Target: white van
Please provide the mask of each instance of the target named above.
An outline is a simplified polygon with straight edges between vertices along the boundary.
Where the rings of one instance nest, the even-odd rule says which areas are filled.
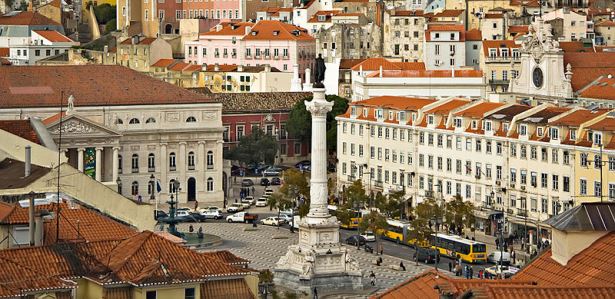
[[[490,253],[487,258],[489,262],[497,264],[499,264],[501,259],[504,265],[507,265],[511,263],[511,256],[509,252],[505,251],[501,252],[499,251],[495,251],[491,253]]]

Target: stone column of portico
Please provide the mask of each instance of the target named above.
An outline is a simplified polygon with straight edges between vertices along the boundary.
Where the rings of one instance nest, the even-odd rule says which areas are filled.
[[[313,101],[305,101],[306,109],[311,113],[312,117],[311,157],[312,165],[310,181],[310,209],[307,217],[330,217],[327,207],[327,199],[328,195],[327,182],[327,171],[326,167],[327,163],[326,140],[326,117],[328,112],[332,109],[333,103],[325,100],[325,90],[321,88],[313,88]]]
[[[112,167],[113,167],[112,174],[112,183],[116,183],[118,178],[119,172],[119,147],[113,147],[113,153],[112,158],[113,156]]]
[[[160,143],[160,164],[159,162],[160,168],[160,176],[159,178],[161,183],[162,191],[160,192],[169,192],[168,188],[169,182],[167,178],[167,174],[168,164],[169,163],[167,153],[167,145],[166,143],[162,143],[161,145]]]
[[[95,148],[96,152],[95,169],[96,173],[95,174],[95,179],[100,182],[102,178],[102,152],[103,148],[101,147],[97,147]]]
[[[83,148],[79,148],[77,149],[78,153],[78,162],[77,160],[78,170],[81,172],[85,171],[84,170],[84,153],[85,149]]]

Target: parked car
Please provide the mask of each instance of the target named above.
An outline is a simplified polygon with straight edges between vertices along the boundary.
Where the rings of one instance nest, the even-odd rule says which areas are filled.
[[[520,271],[520,269],[515,267],[509,266],[503,266],[497,265],[485,269],[486,272],[490,274],[495,276],[501,273],[502,274],[504,275],[504,278],[509,278],[515,274]]]
[[[256,200],[256,207],[266,207],[267,205],[267,198],[262,197]]]
[[[279,177],[275,177],[271,179],[270,184],[271,185],[281,185],[281,179]]]
[[[252,222],[257,220],[258,219],[258,215],[245,212],[239,212],[232,215],[227,216],[226,220],[230,223],[235,222],[251,223]]]
[[[266,225],[279,226],[285,223],[284,222],[281,218],[280,218],[272,216],[270,217],[268,217],[262,220],[261,219],[261,224]]]
[[[292,214],[286,213],[281,213],[279,216],[279,217],[283,222],[287,223],[291,223],[293,218]]]
[[[266,176],[279,176],[281,173],[282,169],[278,167],[272,166],[263,171],[263,175]]]
[[[270,195],[275,192],[274,191],[274,190],[270,188],[266,188],[264,192],[265,195]]]
[[[243,203],[247,203],[251,205],[254,205],[256,202],[253,196],[247,196],[242,199],[241,200],[242,205]]]
[[[510,264],[511,260],[511,256],[509,252],[505,251],[502,252],[498,251],[494,251],[489,254],[487,258],[489,262],[497,264],[499,264],[501,260],[505,266],[506,265]]]
[[[354,246],[362,246],[366,244],[367,243],[365,238],[360,235],[352,235],[346,239],[346,244],[348,244]]]
[[[267,178],[261,178],[260,183],[261,186],[269,186],[270,184],[270,180]]]
[[[251,206],[251,202],[247,201],[249,202],[245,202],[244,200],[241,200],[241,204],[244,210],[246,210],[250,208]]]
[[[215,209],[200,209],[198,213],[206,219],[222,219],[223,217],[223,216],[220,211],[221,210]]]
[[[227,207],[227,211],[228,213],[232,213],[239,212],[244,210],[243,205],[240,203],[233,203]]]
[[[375,242],[376,240],[375,233],[374,235],[373,231],[367,230],[369,231],[366,231],[359,236],[361,236],[366,239],[367,242]]]
[[[438,252],[434,249],[422,247],[417,246],[416,250],[414,254],[413,259],[426,263],[435,263],[437,259]]]
[[[243,188],[244,187],[249,187],[254,185],[254,183],[252,179],[243,179],[241,184]]]
[[[304,170],[309,171],[311,167],[311,161],[309,160],[304,160],[295,164],[295,168],[299,169],[300,170]]]

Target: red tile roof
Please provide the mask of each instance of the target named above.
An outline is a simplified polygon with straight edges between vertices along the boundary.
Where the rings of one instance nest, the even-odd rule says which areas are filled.
[[[496,52],[498,57],[502,56],[501,55],[501,51],[499,49],[503,48],[508,49],[508,57],[512,57],[512,49],[516,49],[520,48],[520,45],[511,40],[484,40],[482,43],[483,51],[483,55],[488,58],[490,54],[489,49],[492,48],[498,49]]]
[[[398,96],[380,96],[364,100],[353,103],[351,105],[374,107],[391,108],[401,110],[406,110],[417,111],[421,108],[437,101],[433,98],[406,97]]]
[[[422,10],[396,10],[391,12],[392,16],[400,17],[417,16],[424,16],[424,11]]]
[[[465,99],[453,99],[443,104],[439,105],[424,112],[426,114],[448,114],[450,111],[463,106],[469,103],[470,103],[470,101]]]
[[[561,41],[563,42],[559,42],[559,47],[565,52],[595,52],[593,45],[590,44],[590,45],[586,47],[584,43],[579,41],[573,41],[567,42]]]
[[[316,12],[312,15],[312,16],[308,21],[308,23],[327,23],[331,22],[331,17],[339,14],[343,12],[340,10],[321,10]],[[324,16],[325,20],[323,21],[319,20],[319,16]]]
[[[140,105],[167,104],[171,105],[209,102],[209,97],[193,93],[184,89],[156,79],[125,67],[113,65],[75,65],[71,66],[39,66],[7,67],[0,71],[0,108],[32,107],[56,107],[62,91],[75,96],[75,106]],[[88,74],[88,78],[84,79],[82,74]]]
[[[576,299],[580,298],[595,299],[599,299],[608,298],[615,294],[615,287],[585,287],[581,286],[575,287],[550,287],[523,285],[501,285],[489,283],[477,288],[471,290],[475,298],[481,298],[514,299],[518,298],[531,299]]]
[[[608,117],[586,128],[591,130],[610,131],[615,131],[615,118],[611,117]]]
[[[437,13],[433,15],[433,18],[448,17],[458,17],[462,15],[464,11],[463,9],[456,10],[452,10],[452,9],[450,10],[444,10],[441,12]]]
[[[432,23],[428,25],[428,28],[425,33],[425,40],[429,42],[430,40],[431,42],[431,35],[430,33],[435,31],[442,32],[458,32],[460,36],[459,37],[459,41],[463,42],[464,40],[465,42],[465,29],[464,25],[448,24],[440,24]]]
[[[512,25],[508,26],[508,32],[511,33],[527,33],[529,32],[529,28],[528,25]]]
[[[155,67],[165,67],[165,68],[171,65],[177,61],[173,59],[161,59],[150,66]]]
[[[216,26],[212,27],[210,31],[205,33],[202,33],[201,36],[244,36],[246,32],[246,27],[253,27],[255,23],[247,22],[222,22]]]
[[[54,21],[37,12],[28,11],[24,11],[14,15],[8,15],[0,16],[0,25],[51,25],[60,26],[60,24]]]
[[[0,48],[0,57],[8,57],[10,54],[10,48]]]
[[[506,105],[504,103],[488,102],[484,102],[472,106],[468,108],[455,113],[454,116],[460,116],[474,118],[483,118],[485,113]]]
[[[137,45],[149,45],[153,43],[156,39],[157,38],[146,38],[140,37],[138,42]],[[132,38],[128,38],[126,39],[119,44],[123,45],[130,45],[133,43],[133,39]]]
[[[366,60],[367,59],[341,59],[339,68],[340,70],[345,69],[350,69],[356,65]]]
[[[615,261],[614,254],[612,249],[615,248],[615,232],[611,232],[596,241],[588,247],[570,259],[565,267],[551,258],[552,253],[551,250],[546,251],[514,276],[512,280],[529,280],[537,282],[539,286],[582,287],[611,287],[615,286]]]
[[[41,144],[41,143],[35,130],[32,126],[29,120],[0,120],[0,130],[3,130],[37,144]]]
[[[472,29],[472,30],[467,31],[465,35],[466,39],[466,41],[481,41],[482,39],[482,33],[480,30],[476,29]]]
[[[601,22],[600,22],[594,26],[596,27],[615,27],[615,21],[609,20],[605,20]]]
[[[615,78],[611,77],[612,78],[601,76],[595,81],[584,87],[578,91],[578,96],[584,98],[598,99],[611,100],[615,100]]]
[[[549,125],[554,126],[565,126],[578,127],[582,124],[590,120],[603,115],[609,112],[607,109],[591,110],[580,109],[569,114],[554,121],[549,123]]]
[[[383,77],[410,78],[418,77],[429,78],[443,78],[452,77],[452,70],[385,70],[381,73]],[[483,77],[483,72],[480,70],[460,70],[456,69],[454,72],[454,77],[479,78]],[[368,77],[379,77],[381,72],[374,72],[370,74],[369,73]]]
[[[571,65],[573,74],[572,77],[572,84],[573,90],[577,91],[586,86],[601,76],[606,76],[610,74],[615,75],[615,53],[613,52],[585,53],[579,52],[575,52],[571,53],[564,53],[564,66]]]
[[[51,42],[74,42],[74,41],[62,34],[57,31],[53,30],[34,30],[34,33],[35,32]]]
[[[314,37],[309,35],[306,29],[290,24],[284,23],[279,21],[265,20],[261,20],[254,26],[249,34],[244,36],[242,40],[282,40],[305,41],[315,41]]]
[[[362,69],[364,71],[374,71],[379,70],[382,65],[383,70],[425,70],[425,64],[422,62],[398,62],[390,61],[384,58],[368,58],[359,63],[354,65],[352,68],[353,71],[358,71]]]

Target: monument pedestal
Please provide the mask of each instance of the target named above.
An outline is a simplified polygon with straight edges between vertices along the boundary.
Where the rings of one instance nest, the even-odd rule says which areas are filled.
[[[311,293],[315,286],[318,290],[336,289],[359,290],[363,289],[362,274],[357,262],[351,258],[349,252],[339,243],[339,224],[334,216],[318,218],[308,217],[301,218],[299,226],[299,244],[289,246],[288,251],[285,256],[281,257],[274,270],[274,282],[296,290]]]

